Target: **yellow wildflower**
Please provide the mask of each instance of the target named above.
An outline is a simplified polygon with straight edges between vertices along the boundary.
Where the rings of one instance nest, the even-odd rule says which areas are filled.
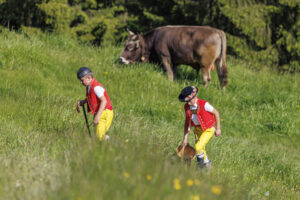
[[[221,187],[217,186],[212,186],[211,190],[214,194],[219,195],[220,195],[222,191]]]
[[[200,197],[197,195],[192,195],[190,199],[193,200],[200,200]]]
[[[192,186],[194,183],[195,182],[191,179],[188,179],[186,182],[187,187],[188,186]]]
[[[108,75],[108,72],[104,72],[105,75]]]
[[[123,175],[125,178],[129,178],[130,176],[131,175],[127,172],[124,172]]]
[[[124,141],[127,143],[130,141],[127,139]]]
[[[173,182],[173,188],[176,190],[180,190],[181,188],[180,180],[178,179],[174,179]]]
[[[146,175],[146,179],[150,181],[152,178],[152,176],[148,174]]]

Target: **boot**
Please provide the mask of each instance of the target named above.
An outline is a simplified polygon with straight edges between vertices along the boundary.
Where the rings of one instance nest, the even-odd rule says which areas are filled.
[[[206,168],[206,169],[210,170],[211,168],[211,160],[207,160],[209,161],[205,163],[204,164]]]
[[[204,158],[197,157],[197,168],[200,169],[204,167],[205,167]]]
[[[105,135],[105,141],[107,141],[111,138],[110,137],[109,135]]]

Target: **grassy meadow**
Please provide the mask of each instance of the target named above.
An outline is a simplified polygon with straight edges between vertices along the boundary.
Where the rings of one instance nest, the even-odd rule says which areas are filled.
[[[116,47],[96,48],[79,44],[74,40],[63,36],[51,35],[29,37],[16,33],[3,31],[0,35],[0,193],[0,199],[69,199],[78,200],[101,199],[168,199],[189,199],[193,200],[206,199],[299,199],[300,195],[300,130],[300,75],[281,74],[228,57],[229,83],[225,93],[220,91],[216,71],[212,71],[212,83],[205,90],[195,72],[188,66],[181,66],[176,81],[170,83],[160,67],[150,64],[143,64],[124,66],[117,62],[122,46]],[[190,167],[175,156],[175,148],[182,142],[184,121],[183,104],[176,100],[182,88],[189,85],[196,85],[199,89],[199,97],[207,100],[220,112],[222,135],[211,139],[207,146],[208,155],[212,162],[212,169],[210,173],[197,170],[194,162]],[[111,139],[108,143],[100,143],[95,136],[89,138],[82,112],[77,114],[75,107],[77,100],[85,98],[85,89],[76,78],[77,69],[82,66],[90,67],[94,71],[96,79],[106,87],[114,108],[114,119],[109,132]],[[188,143],[194,144],[192,132]],[[90,114],[89,123],[93,122]]]

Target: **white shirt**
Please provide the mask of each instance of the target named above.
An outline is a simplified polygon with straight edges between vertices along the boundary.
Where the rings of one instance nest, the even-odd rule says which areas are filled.
[[[94,89],[94,91],[97,97],[100,98],[104,95],[105,89],[104,88],[100,86],[96,86]]]
[[[104,95],[105,89],[104,88],[100,86],[96,86],[94,89],[94,91],[97,97],[100,98]],[[88,94],[89,92],[91,87],[89,85],[87,88]]]
[[[214,107],[207,102],[206,102],[204,106],[206,112],[207,111],[211,113],[213,112],[214,108]],[[199,122],[196,114],[192,114],[192,119],[191,119],[195,125],[200,125],[200,122]],[[190,110],[197,110],[198,105],[196,104],[198,103],[195,104],[191,106],[190,105]]]

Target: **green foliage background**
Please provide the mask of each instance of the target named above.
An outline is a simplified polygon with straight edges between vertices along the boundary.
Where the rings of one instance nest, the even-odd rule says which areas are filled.
[[[203,0],[199,1],[193,0],[155,0],[151,1],[145,0],[21,0],[0,0],[0,24],[11,29],[21,30],[29,34],[36,33],[40,31],[57,32],[71,35],[84,43],[91,43],[97,45],[117,44],[127,37],[126,27],[139,33],[143,33],[154,27],[171,24],[176,25],[209,25],[223,30],[227,33],[229,54],[242,58],[253,63],[261,64],[284,71],[295,72],[300,72],[300,20],[299,16],[300,8],[300,0]]]

